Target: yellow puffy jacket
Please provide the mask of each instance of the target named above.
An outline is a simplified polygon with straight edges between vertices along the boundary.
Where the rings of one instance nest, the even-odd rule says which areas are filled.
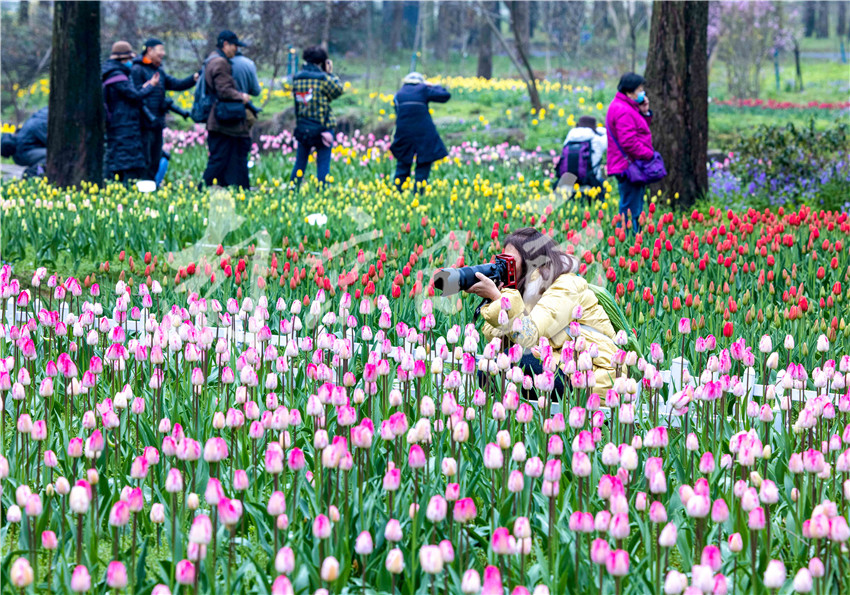
[[[522,296],[517,289],[502,289],[502,297],[510,300],[507,323],[500,326],[498,320],[501,307],[499,302],[493,302],[482,308],[481,313],[485,321],[483,328],[484,335],[489,340],[495,337],[504,337],[528,350],[538,346],[540,338],[546,338],[559,357],[564,344],[569,341],[568,326],[573,320],[572,315],[576,305],[582,307],[581,334],[587,342],[598,345],[599,356],[593,359],[593,363],[596,383],[593,391],[603,397],[613,384],[614,372],[612,360],[617,348],[613,341],[615,331],[607,315],[585,279],[572,273],[565,273],[557,278],[532,307],[526,307]],[[514,320],[521,317],[521,330],[512,331]],[[532,276],[532,283],[540,274],[536,271]]]

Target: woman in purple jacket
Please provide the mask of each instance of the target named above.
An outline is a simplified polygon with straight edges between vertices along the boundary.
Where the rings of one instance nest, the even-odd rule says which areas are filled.
[[[608,139],[607,156],[607,173],[618,180],[620,198],[619,213],[624,216],[624,225],[626,225],[625,215],[630,212],[633,223],[633,232],[639,231],[638,219],[643,210],[646,185],[631,183],[624,174],[631,161],[651,159],[654,154],[651,132],[649,126],[652,116],[644,88],[645,79],[636,73],[627,73],[622,76],[618,85],[618,92],[608,108],[606,119],[606,127]]]

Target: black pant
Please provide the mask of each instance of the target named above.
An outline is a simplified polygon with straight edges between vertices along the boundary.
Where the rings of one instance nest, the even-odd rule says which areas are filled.
[[[142,138],[143,152],[146,164],[144,179],[155,180],[157,174],[162,153],[163,137],[163,128],[142,128]]]
[[[46,162],[47,150],[46,148],[36,148],[30,149],[22,153],[15,153],[14,158],[14,162],[18,165],[28,167]]]
[[[208,186],[212,186],[214,180],[220,186],[238,186],[244,188],[250,188],[249,174],[247,162],[251,144],[251,137],[237,137],[212,131],[208,132],[208,143],[209,157],[207,167],[203,175],[204,183]]]
[[[543,372],[542,362],[530,353],[523,355],[519,363],[519,366],[525,374],[533,378],[537,375]],[[563,371],[559,367],[555,373],[553,390],[550,396],[555,400],[560,400],[563,396],[568,385],[568,382]],[[521,397],[526,400],[536,400],[538,396],[535,388],[529,390],[521,389]],[[483,389],[489,380],[489,375],[482,372],[478,372],[478,378],[479,384]]]
[[[430,172],[432,166],[432,162],[422,163],[417,162],[415,170],[415,190],[417,191],[422,183],[427,182]],[[402,186],[406,180],[410,177],[410,171],[413,163],[404,163],[398,162],[394,176],[397,181],[396,186],[399,191],[401,191]]]

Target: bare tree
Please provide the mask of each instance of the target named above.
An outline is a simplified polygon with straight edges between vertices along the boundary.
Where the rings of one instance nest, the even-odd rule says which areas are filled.
[[[514,48],[512,48],[496,26],[492,15],[484,3],[479,0],[477,8],[486,20],[489,27],[510,59],[528,89],[530,101],[535,110],[541,109],[542,105],[537,87],[535,78],[526,54],[522,50],[523,45],[520,29],[517,25],[517,19],[514,10],[523,3],[514,1],[509,6],[511,10],[511,22],[514,35]]]
[[[52,45],[57,51],[51,52],[50,85],[46,174],[51,183],[62,187],[78,185],[82,181],[101,182],[104,153],[104,113],[100,75],[100,2],[56,1],[54,8]]]

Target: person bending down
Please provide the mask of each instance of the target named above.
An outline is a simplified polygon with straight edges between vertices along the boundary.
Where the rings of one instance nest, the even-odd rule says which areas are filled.
[[[396,187],[400,191],[408,178],[415,157],[416,162],[415,175],[415,186],[417,190],[427,182],[433,162],[440,160],[448,155],[446,148],[437,131],[430,114],[429,102],[444,103],[450,99],[451,95],[444,87],[427,83],[423,75],[414,71],[404,77],[402,88],[395,94],[396,126],[394,140],[390,149],[397,162],[396,170],[394,175]]]

